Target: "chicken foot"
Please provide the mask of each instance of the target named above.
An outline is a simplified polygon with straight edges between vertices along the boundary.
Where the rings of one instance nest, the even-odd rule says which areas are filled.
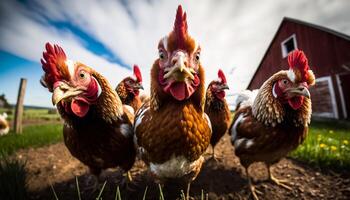
[[[250,175],[249,176],[248,168],[246,168],[246,173],[247,175],[249,188],[254,199],[255,200],[259,200],[257,193],[261,195],[263,194],[262,192],[256,189],[252,182]]]
[[[268,166],[268,170],[269,180],[270,181],[288,190],[292,190],[292,188],[286,184],[284,184],[290,182],[287,180],[282,180],[278,179],[272,175],[271,170],[271,166]]]

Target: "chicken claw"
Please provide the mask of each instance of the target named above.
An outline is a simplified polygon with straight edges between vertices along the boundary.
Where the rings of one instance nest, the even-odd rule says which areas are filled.
[[[269,180],[274,183],[278,185],[283,187],[288,190],[292,190],[292,188],[286,184],[283,184],[289,182],[288,180],[282,180],[278,179],[272,175],[270,167],[268,167]]]
[[[246,170],[248,181],[249,188],[254,199],[255,200],[259,200],[257,193],[261,195],[263,194],[262,192],[256,189],[251,180],[251,178],[248,171],[248,168],[246,168]]]

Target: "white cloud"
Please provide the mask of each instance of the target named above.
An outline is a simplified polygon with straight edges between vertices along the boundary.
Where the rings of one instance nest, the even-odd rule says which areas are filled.
[[[200,43],[202,47],[202,63],[207,73],[207,83],[211,80],[216,78],[218,68],[222,68],[226,72],[232,93],[245,88],[249,81],[284,16],[292,17],[331,28],[350,35],[350,12],[348,12],[350,1],[343,0],[333,1],[321,0],[317,1],[297,0],[292,1],[287,0],[279,1],[268,0],[262,1],[237,1],[225,0],[217,1],[213,0],[195,1],[147,1],[135,0],[127,3],[128,11],[120,1],[71,1],[67,0],[57,1],[42,1],[36,0],[34,10],[29,10],[17,3],[0,3],[6,6],[15,6],[18,12],[14,13],[8,8],[8,23],[3,23],[0,31],[1,35],[1,48],[29,59],[37,61],[42,50],[45,41],[55,41],[63,45],[74,59],[80,60],[87,64],[97,68],[113,82],[117,81],[115,70],[120,74],[124,74],[128,72],[115,64],[109,62],[101,56],[96,55],[85,49],[77,37],[67,31],[59,31],[52,27],[38,23],[38,21],[45,22],[44,16],[52,20],[65,21],[72,23],[99,41],[122,59],[126,64],[131,65],[135,63],[139,65],[144,75],[146,89],[149,83],[149,71],[157,55],[157,44],[160,38],[169,33],[173,26],[177,4],[182,4],[188,15],[189,31]],[[11,46],[9,40],[16,44]]]

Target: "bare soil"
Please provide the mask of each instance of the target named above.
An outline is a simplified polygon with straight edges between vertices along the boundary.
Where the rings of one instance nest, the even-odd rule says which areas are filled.
[[[77,177],[81,194],[83,199],[95,199],[99,191],[93,192],[87,188],[92,186],[93,176],[89,174],[87,168],[77,160],[71,156],[62,142],[57,144],[36,149],[21,150],[16,154],[17,158],[26,161],[26,170],[28,173],[27,182],[31,199],[55,199],[54,194],[50,186],[51,184],[60,199],[78,199],[75,177]],[[307,165],[291,159],[283,159],[273,167],[273,174],[278,178],[288,180],[288,185],[292,187],[291,191],[267,181],[267,168],[261,163],[256,163],[249,168],[257,189],[263,193],[259,199],[350,199],[350,178],[349,171],[335,172],[330,169],[321,169]],[[244,169],[239,163],[239,159],[234,155],[232,146],[227,135],[220,142],[215,149],[218,160],[210,159],[209,153],[206,157],[206,162],[196,180],[192,183],[190,195],[194,199],[201,199],[201,195],[202,189],[209,199],[253,199],[247,186],[246,173]],[[155,184],[146,167],[142,161],[137,161],[131,171],[133,181],[128,184],[122,184],[120,188],[122,199],[142,199],[146,187],[148,187],[146,199],[159,199],[159,189],[157,184]],[[99,187],[100,189],[105,181],[108,181],[102,195],[102,199],[114,199],[116,193],[117,185],[122,183],[125,179],[120,169],[110,169],[103,172],[99,179]],[[163,190],[164,195],[166,200],[180,197],[180,189],[186,189],[180,185],[174,187],[167,184]],[[210,146],[207,153],[211,152]]]

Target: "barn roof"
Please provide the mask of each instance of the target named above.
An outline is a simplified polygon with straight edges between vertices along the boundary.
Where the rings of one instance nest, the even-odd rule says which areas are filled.
[[[263,57],[260,62],[251,79],[247,87],[248,89],[251,84],[254,78],[262,63],[267,55],[268,51],[269,50],[278,34],[279,33],[282,26],[285,22],[291,22],[305,26],[311,27],[317,29],[331,34],[346,40],[350,41],[350,36],[345,34],[328,28],[303,21],[300,20],[287,17],[284,17],[277,30],[274,36],[265,52]]]

